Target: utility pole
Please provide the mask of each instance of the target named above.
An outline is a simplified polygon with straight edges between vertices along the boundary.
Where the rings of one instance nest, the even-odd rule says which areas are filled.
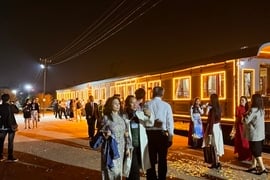
[[[43,108],[43,116],[44,118],[45,110],[45,100],[46,102],[45,95],[46,91],[47,79],[47,68],[49,63],[51,63],[51,60],[49,60],[45,58],[40,58],[41,64],[42,69],[43,67],[43,92],[42,96]]]

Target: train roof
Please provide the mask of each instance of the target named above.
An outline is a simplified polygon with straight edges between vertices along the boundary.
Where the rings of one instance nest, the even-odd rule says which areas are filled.
[[[124,80],[128,77],[129,78],[134,78],[143,76],[156,74],[163,73],[170,71],[173,71],[181,69],[190,68],[190,67],[204,65],[212,63],[216,63],[225,61],[229,60],[245,58],[250,57],[269,59],[270,59],[270,42],[268,42],[261,45],[256,45],[251,47],[245,46],[244,46],[237,50],[228,52],[208,57],[197,59],[192,60],[187,63],[188,62],[182,62],[170,67],[165,68],[161,66],[160,70],[152,71],[150,70],[149,72],[136,74],[127,74],[120,76],[97,80],[80,84],[81,85],[74,86],[66,89],[56,90],[58,91],[62,91],[70,89],[81,89],[81,88],[96,84],[97,83],[106,82],[110,82],[118,80],[119,81]]]

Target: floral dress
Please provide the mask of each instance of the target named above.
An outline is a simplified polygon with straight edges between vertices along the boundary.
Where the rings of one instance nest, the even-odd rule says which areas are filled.
[[[125,136],[125,132],[127,131],[127,127],[125,118],[117,114],[113,114],[112,116],[112,120],[108,119],[109,118],[105,115],[103,120],[104,124],[105,125],[101,128],[104,130],[110,130],[112,134],[112,137],[116,139],[117,144],[117,148],[120,156],[121,157],[117,159],[113,159],[113,163],[114,167],[110,168],[106,165],[106,160],[103,155],[104,151],[104,149],[101,150],[102,155],[101,156],[101,163],[102,179],[105,180],[121,180],[122,178],[123,161],[125,149],[128,145],[126,143],[128,142],[126,137]]]

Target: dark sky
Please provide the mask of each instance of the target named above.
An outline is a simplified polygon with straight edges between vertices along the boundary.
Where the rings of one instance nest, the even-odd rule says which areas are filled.
[[[198,61],[214,55],[238,50],[243,46],[255,46],[270,41],[270,1],[237,1],[233,2],[189,0],[163,0],[159,1],[139,0],[117,0],[113,1],[109,0],[74,1],[72,2],[60,0],[34,1],[5,1],[0,3],[0,58],[1,62],[0,81],[0,87],[21,88],[27,83],[33,84],[36,91],[43,90],[43,79],[39,65],[39,58],[47,58],[51,57],[70,44],[84,32],[93,32],[89,36],[88,43],[97,37],[105,35],[104,30],[115,23],[117,19],[128,17],[128,13],[137,8],[141,7],[129,20],[121,25],[122,29],[103,41],[98,40],[94,47],[82,54],[70,59],[64,63],[60,62],[82,49],[74,48],[64,53],[64,58],[52,59],[52,64],[48,66],[47,87],[48,91],[65,88],[85,82],[118,76],[158,71],[178,65],[188,64],[192,61]],[[101,17],[112,12],[111,8],[122,2],[123,6],[103,23]],[[85,40],[79,43],[79,47],[86,47]],[[156,3],[155,7],[149,8]],[[144,15],[138,17],[139,13]]]

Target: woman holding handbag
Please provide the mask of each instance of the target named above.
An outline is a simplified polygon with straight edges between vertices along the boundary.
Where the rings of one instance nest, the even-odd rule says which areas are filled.
[[[209,109],[207,122],[207,126],[204,137],[203,147],[211,145],[212,146],[213,146],[211,153],[211,155],[215,161],[211,163],[213,164],[208,168],[214,169],[216,169],[220,170],[221,168],[221,164],[219,160],[219,156],[220,158],[224,153],[224,148],[223,137],[221,128],[220,124],[221,118],[221,108],[219,102],[218,95],[216,94],[211,94],[210,98],[210,102],[208,108]]]

